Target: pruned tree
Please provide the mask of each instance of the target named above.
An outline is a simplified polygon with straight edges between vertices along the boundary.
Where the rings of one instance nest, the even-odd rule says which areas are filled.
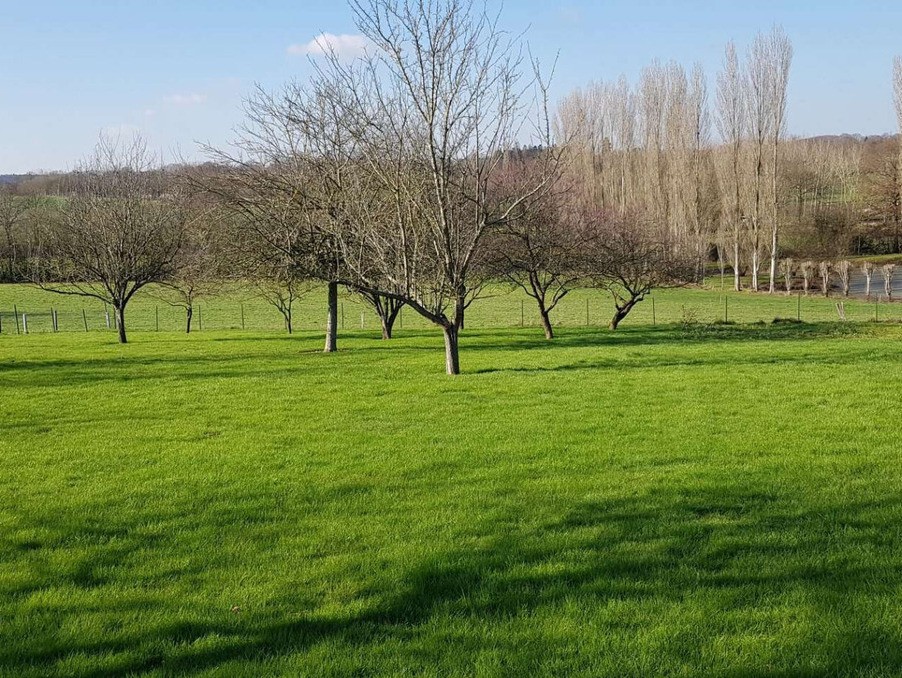
[[[578,285],[582,276],[581,260],[590,244],[592,235],[580,218],[579,212],[564,191],[543,193],[541,199],[522,203],[490,237],[486,250],[492,272],[524,292],[535,301],[546,339],[554,339],[554,332],[550,315],[564,297]],[[523,185],[539,177],[529,178],[532,173],[544,171],[541,165],[534,165],[530,158],[522,156],[510,161],[494,182],[493,190],[497,192],[499,203],[517,195]]]
[[[187,211],[187,223],[181,247],[174,261],[172,273],[152,290],[152,294],[169,305],[183,309],[185,316],[185,331],[190,334],[196,303],[203,298],[213,296],[222,290],[227,273],[223,256],[224,247],[221,241],[222,234],[218,229],[214,214],[207,206],[197,206]]]
[[[884,292],[888,300],[892,300],[893,292],[893,282],[896,265],[892,263],[888,263],[880,267],[884,282]]]
[[[835,264],[835,270],[840,281],[842,290],[843,296],[849,296],[850,290],[852,266],[851,262],[847,260],[841,260]]]
[[[285,329],[289,334],[293,334],[295,328],[293,311],[295,303],[309,291],[311,286],[311,281],[304,278],[302,273],[296,267],[291,259],[283,256],[264,262],[259,262],[256,270],[251,277],[252,283],[259,297],[275,308],[283,317]]]
[[[340,199],[330,204],[332,234],[340,248],[344,282],[350,289],[396,298],[443,330],[447,373],[459,374],[459,337],[466,309],[488,279],[480,275],[484,240],[525,203],[552,187],[561,149],[550,145],[546,84],[537,76],[539,119],[536,129],[545,147],[535,157],[544,170],[502,203],[494,201],[488,188],[532,115],[523,96],[525,84],[518,42],[503,32],[494,20],[465,0],[352,0],[357,28],[372,45],[358,61],[348,64],[332,54],[321,67],[307,97],[296,102],[294,117],[313,130],[320,115],[315,100],[342,112],[336,119],[345,136],[318,156],[351,158],[353,162],[342,180]]]
[[[681,254],[675,253],[668,246],[668,238],[665,230],[641,215],[614,216],[598,212],[586,218],[594,227],[596,235],[591,251],[592,255],[586,270],[586,278],[596,286],[606,289],[613,297],[615,310],[609,326],[614,331],[637,304],[643,301],[653,290],[684,285],[692,281],[695,270],[695,258],[692,252]]]
[[[819,281],[820,279],[821,290],[824,296],[829,296],[831,276],[833,268],[831,263],[827,261],[821,261],[818,265]]]
[[[871,261],[863,261],[861,265],[861,271],[865,278],[866,288],[866,297],[869,301],[871,294],[872,278],[877,266]]]
[[[116,314],[119,342],[127,342],[125,315],[126,307],[136,293],[148,285],[165,281],[174,273],[186,226],[184,211],[164,173],[146,147],[144,140],[137,136],[130,140],[102,137],[93,154],[72,176],[70,189],[55,218],[37,223],[32,233],[29,269],[31,279],[45,289],[61,294],[93,297],[113,306]]]
[[[785,258],[781,260],[780,266],[785,285],[785,290],[787,295],[791,294],[793,280],[795,273],[795,262],[790,258]]]
[[[800,264],[799,270],[802,275],[803,281],[803,291],[806,296],[808,296],[811,282],[814,276],[815,270],[815,264],[811,261],[805,261]]]

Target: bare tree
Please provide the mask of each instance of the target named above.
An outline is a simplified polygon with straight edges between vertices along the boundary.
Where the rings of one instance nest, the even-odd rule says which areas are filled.
[[[35,202],[32,198],[15,195],[9,190],[0,187],[0,226],[3,232],[4,241],[1,245],[5,261],[4,271],[0,272],[0,281],[5,280],[11,282],[16,281],[19,277],[18,267],[20,250],[22,245],[22,235],[19,231],[29,210],[33,207]]]
[[[614,331],[637,304],[641,302],[655,289],[685,285],[692,280],[695,267],[694,253],[676,254],[668,247],[666,229],[655,226],[653,222],[640,216],[615,217],[598,212],[588,218],[593,221],[597,235],[586,277],[596,285],[608,290],[614,301],[615,310],[609,326]]]
[[[814,276],[815,268],[814,262],[810,261],[805,261],[800,264],[800,269],[803,279],[803,291],[806,296],[808,296],[811,282]]]
[[[745,132],[745,107],[743,82],[735,47],[732,42],[727,44],[723,68],[717,78],[716,122],[721,138],[727,149],[726,155],[728,170],[724,172],[726,189],[724,193],[726,197],[724,213],[731,235],[730,259],[734,270],[734,289],[738,292],[741,288],[740,272],[742,228],[742,144]]]
[[[884,281],[884,291],[888,300],[892,300],[893,290],[893,282],[896,265],[891,263],[889,263],[882,266],[881,269]]]
[[[781,138],[785,132],[786,118],[787,90],[793,51],[791,42],[781,28],[775,26],[766,40],[768,56],[767,65],[767,75],[769,95],[769,106],[771,137],[771,156],[772,164],[770,169],[772,185],[771,206],[772,210],[771,217],[770,277],[769,290],[772,295],[775,291],[778,250],[779,200],[778,180],[779,176],[779,151]]]
[[[818,264],[818,268],[821,290],[824,296],[829,296],[830,286],[830,282],[832,271],[832,264],[827,261],[823,261]]]
[[[326,154],[353,157],[353,169],[343,178],[342,201],[333,204],[332,232],[340,247],[343,282],[352,289],[398,299],[443,330],[447,373],[459,374],[458,339],[465,311],[484,283],[477,274],[485,235],[504,224],[521,205],[550,187],[556,172],[558,149],[548,147],[547,88],[539,79],[537,132],[547,145],[535,160],[547,167],[535,181],[501,204],[491,201],[489,182],[506,160],[531,113],[521,95],[524,88],[518,45],[499,28],[496,20],[474,10],[467,0],[352,0],[357,27],[372,46],[361,59],[348,65],[333,54],[319,70],[312,96],[340,108],[345,138]],[[300,119],[318,117],[310,98],[296,109]]]
[[[852,263],[847,260],[841,260],[835,264],[835,270],[840,280],[843,296],[849,296],[851,279]]]
[[[790,258],[785,258],[781,260],[781,272],[783,276],[785,284],[785,290],[787,295],[791,294],[793,279],[795,272],[795,262]]]
[[[871,294],[871,287],[873,275],[876,269],[876,265],[870,261],[864,261],[861,265],[861,269],[862,273],[865,277],[866,285],[866,297],[869,301]]]
[[[102,137],[91,158],[74,174],[70,194],[65,200],[57,218],[37,225],[33,234],[33,252],[30,260],[32,280],[47,290],[62,294],[92,297],[112,305],[116,312],[119,342],[127,342],[125,311],[128,303],[138,291],[150,284],[165,281],[174,271],[185,228],[183,209],[166,184],[166,177],[146,148],[145,142],[139,137],[127,140]]]
[[[169,305],[183,309],[185,313],[185,333],[191,333],[195,306],[200,299],[214,295],[222,290],[222,282],[226,275],[222,254],[223,250],[213,214],[208,208],[198,206],[188,211],[187,224],[182,243],[173,265],[173,272],[168,278],[160,282],[152,294]]]
[[[579,214],[563,192],[550,192],[543,195],[541,200],[522,204],[490,238],[487,250],[491,268],[495,274],[523,291],[536,302],[546,339],[554,339],[554,333],[550,315],[564,297],[581,281],[580,261],[591,241],[591,236],[581,221]],[[527,156],[511,162],[499,175],[495,188],[502,202],[517,195],[524,184],[538,179],[529,175],[543,170],[541,166],[535,166]]]

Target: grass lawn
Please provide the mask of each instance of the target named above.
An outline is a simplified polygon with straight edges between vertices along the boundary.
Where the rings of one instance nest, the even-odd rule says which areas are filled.
[[[637,676],[893,676],[902,674],[902,327],[892,324],[653,327],[637,320],[616,332],[565,324],[554,343],[543,341],[535,329],[467,329],[461,340],[462,377],[445,377],[440,332],[406,329],[391,343],[379,341],[373,329],[343,333],[338,355],[321,355],[322,334],[309,330],[292,337],[263,331],[135,332],[125,347],[104,332],[0,336],[0,676],[210,675]],[[672,306],[715,301],[718,293],[680,290]]]

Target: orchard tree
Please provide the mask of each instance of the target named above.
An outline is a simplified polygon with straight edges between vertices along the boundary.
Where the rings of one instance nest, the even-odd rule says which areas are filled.
[[[352,63],[345,62],[330,53],[304,97],[296,102],[291,117],[302,129],[315,130],[336,125],[325,146],[313,154],[315,160],[324,159],[330,167],[344,163],[339,194],[329,197],[332,234],[339,245],[342,280],[351,290],[397,299],[442,329],[445,341],[445,361],[447,374],[459,374],[459,337],[466,309],[488,280],[483,264],[486,235],[503,226],[522,205],[549,188],[555,178],[559,149],[548,146],[549,128],[542,102],[537,130],[546,145],[535,160],[543,168],[529,184],[499,203],[491,197],[490,185],[533,114],[523,91],[531,83],[523,74],[520,45],[499,27],[497,22],[465,0],[353,0],[352,5],[357,26],[370,45],[364,55]],[[544,86],[537,99],[543,101]]]
[[[572,196],[562,191],[542,193],[537,199],[521,205],[490,237],[488,258],[492,263],[492,269],[498,276],[524,292],[535,301],[546,339],[553,339],[555,333],[549,316],[566,295],[580,284],[583,275],[582,259],[591,241],[591,235],[571,201]],[[535,172],[545,170],[527,157],[519,157],[510,163],[500,175],[495,190],[501,195],[518,195],[524,187],[536,181]]]
[[[71,186],[55,218],[36,224],[32,233],[32,250],[29,265],[31,279],[45,289],[60,294],[93,297],[115,308],[119,341],[127,343],[125,308],[137,292],[150,284],[164,282],[173,275],[184,238],[186,223],[185,213],[171,180],[148,152],[144,140],[137,136],[129,140],[102,137],[93,154],[71,177]]]
[[[666,230],[642,215],[612,216],[597,212],[592,220],[596,234],[591,260],[587,268],[587,276],[597,286],[607,290],[614,300],[615,311],[609,325],[611,330],[615,330],[637,304],[641,302],[655,289],[683,286],[693,280],[696,260],[693,252],[675,252],[669,247]]]

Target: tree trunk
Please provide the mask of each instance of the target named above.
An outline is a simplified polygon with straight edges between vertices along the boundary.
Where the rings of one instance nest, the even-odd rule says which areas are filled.
[[[451,323],[442,326],[444,335],[445,343],[446,371],[448,375],[456,375],[460,374],[458,343],[458,331],[455,323]]]
[[[292,313],[289,309],[285,314],[286,328],[289,335],[293,335],[293,324]]]
[[[616,330],[621,322],[625,319],[638,300],[632,300],[627,302],[622,306],[615,306],[615,313],[609,325],[610,330]]]
[[[324,353],[337,352],[337,335],[338,313],[338,282],[330,281],[328,285],[328,314]]]
[[[545,334],[545,338],[549,340],[554,339],[554,332],[550,320],[548,311],[540,307],[540,313],[542,325]]]
[[[733,261],[734,279],[734,288],[736,292],[741,291],[741,279],[739,258],[740,256],[740,245],[737,239],[734,243],[734,257]]]
[[[125,304],[123,303],[116,306],[116,314],[118,334],[118,341],[123,344],[127,343],[127,339],[125,325],[125,319],[124,315],[125,309]]]
[[[190,334],[191,330],[192,321],[193,313],[193,306],[186,306],[186,334]]]
[[[400,311],[401,307],[390,303],[383,314],[380,314],[380,317],[382,329],[382,340],[390,340],[392,337],[394,324]],[[395,310],[391,310],[393,306]]]
[[[776,226],[774,226],[772,233],[770,264],[770,270],[769,293],[774,295],[776,287],[777,256],[778,234]]]

